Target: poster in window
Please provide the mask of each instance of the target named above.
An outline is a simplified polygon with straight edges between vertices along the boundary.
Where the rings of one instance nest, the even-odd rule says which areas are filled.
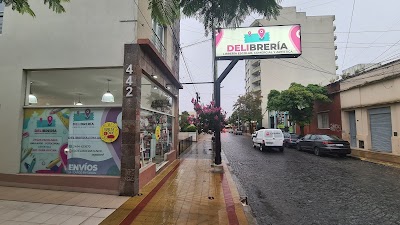
[[[97,175],[120,175],[121,139],[118,129],[121,129],[121,108],[82,108],[78,109],[74,109],[71,113],[69,128],[69,136],[68,145],[69,149],[68,158],[68,166],[67,173],[72,174]],[[102,138],[101,133],[104,134],[105,131],[109,133]],[[111,128],[114,132],[111,134]],[[110,135],[114,136],[110,139]]]
[[[20,163],[20,173],[66,173],[67,157],[64,151],[67,147],[68,141],[69,115],[69,109],[61,108],[55,109],[28,109],[24,110],[24,115],[22,139],[22,147]]]

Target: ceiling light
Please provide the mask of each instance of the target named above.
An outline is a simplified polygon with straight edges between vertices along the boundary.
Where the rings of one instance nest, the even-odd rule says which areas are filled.
[[[111,93],[109,89],[109,84],[110,80],[108,78],[107,82],[108,80],[108,89],[106,93],[104,93],[103,97],[102,95],[102,99],[101,101],[103,102],[110,103],[114,102],[114,97]]]
[[[79,93],[79,98],[77,103],[74,105],[81,106],[84,104],[82,102],[81,104],[80,96],[81,96]]]
[[[169,90],[171,90],[171,86],[168,84],[167,83],[166,88]]]
[[[38,103],[37,98],[36,96],[32,94],[32,83],[34,82],[30,82],[30,88],[29,101],[28,99],[29,104],[36,104]]]
[[[159,88],[156,86],[154,86],[153,89],[157,90]]]
[[[156,75],[152,75],[153,78],[156,79],[159,77]]]

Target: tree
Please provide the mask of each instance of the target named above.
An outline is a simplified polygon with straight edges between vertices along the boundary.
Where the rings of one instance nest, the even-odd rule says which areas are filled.
[[[261,121],[262,117],[261,102],[261,95],[257,93],[251,92],[249,92],[244,95],[239,97],[233,106],[234,111],[231,116],[229,122],[231,122],[236,121],[238,117],[242,122]]]
[[[5,6],[7,7],[11,6],[12,10],[14,10],[22,14],[27,13],[31,15],[31,16],[35,16],[35,14],[31,8],[28,2],[28,0],[0,0],[0,3],[4,2]],[[62,3],[69,2],[69,0],[43,0],[45,5],[48,5],[50,10],[51,9],[57,13],[61,13],[65,12],[65,10],[62,4]]]
[[[189,17],[194,17],[199,19],[203,24],[207,35],[215,27],[237,27],[244,21],[246,17],[252,13],[262,14],[268,18],[277,16],[281,7],[279,4],[281,0],[171,0],[167,1],[153,0],[149,0],[149,8],[152,13],[152,17],[158,22],[164,25],[172,24],[175,20],[179,18],[179,11],[181,8],[183,14]]]
[[[183,111],[181,115],[180,116],[179,127],[180,125],[181,131],[185,131],[186,128],[190,125],[189,121],[189,117],[190,115],[187,111]]]
[[[300,84],[296,83],[292,83],[288,89],[280,92],[276,90],[272,90],[268,95],[267,110],[273,110],[283,112],[289,112],[290,120],[300,126],[301,134],[303,137],[304,133],[304,126],[309,124],[313,116],[313,107],[315,101],[326,102],[330,102],[327,92],[326,88],[315,84],[310,84],[306,87]]]
[[[216,126],[219,122],[221,125],[221,127],[224,127],[226,114],[220,107],[215,107],[215,103],[213,101],[209,103],[211,104],[205,105],[201,105],[193,99],[192,98],[192,102],[194,105],[194,110],[196,111],[197,117],[198,118],[193,118],[189,117],[189,122],[193,124],[195,122],[199,131],[206,131],[210,130],[214,131],[216,130]]]

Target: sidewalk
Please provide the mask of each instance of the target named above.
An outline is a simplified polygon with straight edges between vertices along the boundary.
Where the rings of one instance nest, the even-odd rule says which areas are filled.
[[[140,190],[141,195],[130,198],[118,196],[97,194],[33,189],[26,188],[4,187],[0,186],[0,225],[36,225],[40,224],[85,225],[126,225],[130,224],[141,225],[155,225],[168,224],[189,225],[193,224],[204,225],[248,225],[243,205],[241,204],[238,191],[227,166],[223,160],[224,174],[213,173],[211,165],[211,135],[199,135],[199,139],[182,155],[180,160],[177,160],[159,174],[148,184]]]
[[[76,225],[80,224],[87,225],[94,225],[98,224],[124,203],[130,197],[125,197],[109,195],[72,192],[32,189],[27,188],[5,187],[0,186],[0,225],[27,225],[50,224]]]
[[[182,156],[180,161],[176,161],[154,179],[140,191],[142,195],[131,198],[101,223],[103,225],[112,225],[117,224],[126,225],[130,224],[141,225],[180,224],[185,225],[189,225],[193,224],[197,225],[212,225],[217,224],[221,225],[248,224],[243,207],[240,201],[238,192],[226,164],[224,164],[224,174],[213,173],[211,165],[211,135],[201,135],[197,143],[194,143],[188,151]]]

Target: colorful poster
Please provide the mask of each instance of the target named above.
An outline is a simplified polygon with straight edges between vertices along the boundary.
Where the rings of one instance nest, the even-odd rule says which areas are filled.
[[[121,109],[119,108],[104,109],[88,108],[83,108],[81,109],[74,109],[71,113],[69,124],[69,137],[68,144],[69,152],[67,156],[68,158],[68,164],[67,173],[72,174],[101,175],[120,175],[121,143],[121,139],[119,135],[119,131],[122,123],[121,118]],[[106,137],[101,138],[106,131],[107,133]]]
[[[69,109],[59,109],[25,109],[24,113],[22,146],[20,170],[21,173],[66,173],[67,157],[64,151],[67,147],[68,139],[69,115]]]
[[[302,54],[301,39],[301,29],[300,25],[287,25],[283,26],[251,27],[229,28],[218,29],[216,32],[216,38],[215,42],[216,50],[216,58],[221,60],[234,59],[255,58],[253,57],[262,58],[285,57],[297,57]]]

